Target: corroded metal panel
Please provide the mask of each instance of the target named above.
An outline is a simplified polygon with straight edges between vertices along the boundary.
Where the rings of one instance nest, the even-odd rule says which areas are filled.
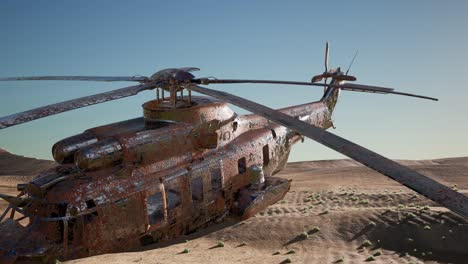
[[[468,216],[468,202],[465,196],[397,163],[324,130],[333,126],[331,116],[341,90],[397,94],[435,100],[435,98],[398,92],[390,88],[353,84],[344,84],[343,80],[355,80],[353,76],[343,75],[339,68],[328,71],[328,62],[324,74],[314,77],[314,81],[324,78],[334,78],[331,84],[264,80],[196,79],[190,72],[199,69],[194,67],[166,69],[147,77],[52,76],[13,78],[0,78],[0,81],[13,80],[50,80],[137,81],[143,84],[59,103],[0,118],[0,129],[78,108],[134,95],[145,90],[156,89],[157,99],[143,104],[144,117],[89,129],[81,134],[57,142],[53,148],[53,156],[61,165],[42,173],[29,183],[19,186],[21,193],[16,197],[0,195],[11,204],[0,218],[0,229],[5,231],[0,239],[0,262],[13,262],[16,257],[38,257],[72,259],[91,255],[135,249],[141,245],[171,239],[230,217],[245,219],[284,197],[290,186],[290,181],[271,177],[285,166],[292,145],[306,136],[354,159],[463,215]],[[212,83],[259,83],[325,86],[324,98],[317,102],[289,107],[276,111],[264,106],[230,94],[193,85]],[[255,113],[239,117],[228,107],[226,101]],[[15,214],[22,214],[29,223],[26,228],[14,219]],[[217,98],[222,101],[201,97],[191,97],[191,90]],[[185,88],[189,89],[188,97],[183,94]],[[169,97],[165,98],[165,91],[169,91]]]
[[[441,184],[436,181],[365,148],[313,125],[303,122],[292,117],[259,104],[231,94],[197,86],[192,86],[191,90],[204,94],[226,101],[260,115],[279,124],[292,129],[322,144],[359,162],[368,167],[377,171],[414,190],[419,193],[461,215],[468,217],[468,197],[446,186]]]
[[[142,118],[130,120],[87,130],[84,136],[62,141],[60,147],[65,148],[70,144],[69,153],[73,153],[73,163],[62,164],[41,174],[22,188],[26,194],[35,199],[16,198],[23,207],[12,208],[18,213],[22,213],[31,219],[32,231],[28,237],[44,249],[40,252],[29,252],[28,255],[56,257],[60,259],[70,259],[111,252],[131,250],[146,244],[172,239],[188,232],[192,232],[228,217],[245,219],[282,198],[289,188],[289,181],[282,181],[271,177],[285,166],[292,145],[303,137],[299,131],[274,123],[263,117],[264,113],[237,116],[230,110],[217,112],[212,109],[224,108],[226,104],[208,99],[198,99],[194,97],[194,103],[199,103],[198,120],[188,124],[190,112],[173,109],[171,116],[180,115],[178,121],[165,124],[151,125]],[[294,122],[307,123],[326,129],[330,127],[331,109],[327,100],[280,109],[276,116],[293,116]],[[264,184],[252,176],[252,169],[261,167],[266,180]],[[16,256],[27,256],[14,247],[1,253],[16,250]],[[250,194],[256,193],[259,199],[249,200]],[[24,247],[35,247],[25,243]]]

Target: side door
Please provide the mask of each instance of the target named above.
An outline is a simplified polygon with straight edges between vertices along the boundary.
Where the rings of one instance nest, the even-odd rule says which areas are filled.
[[[189,181],[191,204],[190,208],[191,220],[192,218],[189,228],[190,231],[194,230],[200,226],[207,222],[208,213],[206,209],[206,204],[205,200],[209,192],[208,178],[206,172],[203,168],[199,168],[194,170],[190,171],[189,176]]]
[[[191,210],[192,221],[190,230],[219,216],[220,212],[224,212],[224,200],[223,185],[224,181],[222,168],[222,164],[218,161],[211,162],[204,162],[192,170],[191,170],[189,179],[190,183],[191,205]]]
[[[167,213],[167,221],[170,227],[176,224],[181,224],[183,229],[190,220],[190,212],[191,200],[189,186],[188,181],[189,175],[187,171],[185,171],[174,175],[169,176],[164,179],[164,185],[165,197]]]
[[[224,213],[225,209],[225,195],[223,189],[225,183],[224,180],[224,175],[223,166],[222,160],[217,160],[212,162],[208,165],[206,169],[207,175],[206,183],[207,183],[208,194],[205,198],[205,202],[208,206],[208,210],[211,215],[216,217]]]

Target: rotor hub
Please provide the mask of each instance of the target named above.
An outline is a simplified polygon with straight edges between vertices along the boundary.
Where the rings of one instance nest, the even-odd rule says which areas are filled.
[[[161,70],[153,74],[149,79],[153,82],[162,84],[156,88],[157,98],[158,104],[162,107],[169,107],[174,109],[187,107],[191,105],[191,90],[188,91],[188,100],[184,99],[183,91],[187,85],[190,85],[191,81],[195,76],[189,72],[199,70],[198,68],[190,67],[186,67],[184,68],[173,68]],[[169,92],[169,97],[167,101],[165,97],[165,92]],[[162,91],[162,101],[160,101],[160,88]]]

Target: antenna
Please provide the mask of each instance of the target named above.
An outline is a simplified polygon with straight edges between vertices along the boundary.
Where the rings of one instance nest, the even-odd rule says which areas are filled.
[[[345,74],[346,75],[348,75],[348,73],[350,69],[354,62],[354,61],[358,54],[358,50],[357,49],[353,57],[347,70]]]
[[[328,72],[328,65],[329,49],[329,43],[327,40],[326,44],[325,59],[325,72]]]

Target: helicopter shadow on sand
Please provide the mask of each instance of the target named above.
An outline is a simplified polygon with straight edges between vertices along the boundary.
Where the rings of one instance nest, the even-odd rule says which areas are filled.
[[[402,211],[398,210],[388,210],[378,216],[377,220],[371,224],[365,226],[348,241],[351,241],[365,237],[372,243],[369,249],[373,250],[382,249],[392,251],[401,257],[410,256],[416,257],[425,261],[435,261],[443,263],[465,263],[468,258],[468,251],[466,247],[466,242],[468,238],[468,222],[461,217],[451,212],[436,212],[428,210],[415,210],[411,209]],[[364,250],[364,246],[360,245],[356,250]]]
[[[229,218],[224,220],[221,222],[210,225],[204,228],[201,228],[194,232],[168,241],[164,241],[147,245],[142,247],[128,252],[139,252],[156,249],[168,247],[177,244],[185,243],[188,240],[192,240],[206,236],[229,227],[233,227],[238,226],[246,224],[245,223],[233,218]],[[212,249],[217,248],[216,244],[215,246],[209,248],[207,249]]]

